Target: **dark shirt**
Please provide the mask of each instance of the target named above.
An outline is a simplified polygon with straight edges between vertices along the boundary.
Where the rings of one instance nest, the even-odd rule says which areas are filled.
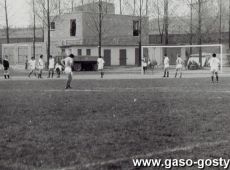
[[[9,61],[4,59],[3,62],[3,67],[5,68],[9,68]]]

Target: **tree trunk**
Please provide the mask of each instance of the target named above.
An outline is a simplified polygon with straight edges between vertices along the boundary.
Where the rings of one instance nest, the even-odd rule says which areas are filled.
[[[193,0],[191,0],[190,7],[190,39],[189,42],[191,46],[193,43]],[[192,47],[190,47],[190,56],[192,53]]]
[[[229,50],[230,48],[230,0],[229,1],[229,19],[228,17],[229,21],[229,41],[228,39],[229,43],[228,41],[229,45]]]
[[[219,0],[219,44],[223,43],[222,42],[222,0]]]
[[[35,2],[34,1],[36,0],[33,0],[33,55],[34,59],[36,55],[35,53],[35,49],[36,37],[36,17],[35,14],[36,16],[35,11]]]
[[[142,60],[142,0],[140,0],[139,16],[139,63],[141,66]]]
[[[134,0],[133,4],[134,2],[134,9],[133,13],[134,17],[136,14],[136,0]]]
[[[146,16],[148,16],[148,0],[146,0]]]
[[[120,15],[122,15],[122,0],[119,0],[120,10]]]
[[[47,61],[48,65],[47,66],[49,65],[50,49],[50,7],[49,0],[47,0],[47,32],[48,30],[47,35],[48,35],[47,39],[48,37],[47,48]]]
[[[98,56],[101,57],[101,52],[102,38],[102,2],[103,1],[99,0],[99,35],[98,39],[99,37],[98,48]]]
[[[202,37],[201,32],[202,23],[201,12],[201,7],[202,3],[201,0],[198,0],[198,45],[201,45],[202,44],[202,40],[201,35]],[[202,69],[202,47],[199,47],[199,60],[200,66]]]
[[[8,16],[7,2],[7,0],[5,0],[5,13],[6,27],[6,36],[7,44],[10,43],[9,34],[9,29]]]
[[[164,45],[168,45],[168,0],[164,0],[164,34],[165,32],[164,37],[165,35],[164,40]],[[165,47],[164,52],[164,54],[167,55],[167,50]]]

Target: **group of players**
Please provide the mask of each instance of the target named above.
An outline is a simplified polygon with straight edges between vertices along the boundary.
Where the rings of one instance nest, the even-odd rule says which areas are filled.
[[[55,59],[51,56],[49,57],[48,68],[48,77],[46,78],[53,78],[55,70],[57,74],[57,78],[60,78],[60,75],[62,71],[63,66],[64,68],[64,72],[67,76],[67,80],[66,84],[65,89],[71,89],[72,74],[73,74],[72,70],[73,66],[73,60],[74,56],[72,53],[65,58],[61,60],[56,62],[56,65],[55,63]],[[31,60],[28,61],[28,63],[26,61],[26,69],[28,64],[29,66],[29,69],[30,71],[28,75],[29,79],[30,78],[32,74],[39,79],[43,78],[42,75],[43,75],[43,71],[45,67],[45,63],[43,60],[43,55],[40,55],[38,62],[35,59],[35,57],[31,57]],[[8,56],[5,56],[3,60],[3,64],[4,76],[5,79],[9,79],[10,78],[10,74],[9,71],[10,65],[8,60]],[[100,71],[101,78],[103,78],[104,74],[103,67],[104,69],[104,59],[100,56],[97,60],[98,67],[98,71]]]
[[[209,61],[211,74],[211,80],[214,84],[214,75],[216,78],[216,82],[218,83],[219,80],[218,73],[220,66],[220,60],[217,58],[215,52],[214,54],[213,52],[212,57]],[[177,54],[176,64],[175,79],[177,76],[179,72],[179,77],[182,78],[182,70],[184,62],[179,54],[178,56]],[[164,58],[164,73],[163,77],[169,77],[169,71],[170,65],[169,63],[170,61],[167,55],[165,55]]]
[[[52,77],[53,79],[54,73],[54,69],[57,73],[59,79],[60,75],[60,74],[62,70],[62,66],[64,66],[64,71],[67,76],[67,80],[66,84],[65,89],[71,89],[72,74],[73,74],[72,70],[73,64],[73,60],[74,56],[75,55],[71,54],[70,55],[60,61],[58,61],[55,65],[55,60],[51,55],[49,59],[49,64],[48,69],[49,67],[48,74],[48,78]],[[30,66],[30,71],[28,77],[30,77],[33,73],[36,77],[37,68],[38,70],[38,78],[42,78],[43,70],[45,66],[44,63],[43,59],[43,55],[41,55],[39,59],[37,64],[36,65],[36,61],[34,57],[33,56],[29,62],[28,62]],[[218,82],[219,81],[218,72],[220,64],[220,60],[217,58],[215,52],[209,62],[211,70],[211,81],[214,82],[214,75],[216,78],[216,82]],[[179,56],[181,55],[177,55],[176,64],[176,66],[175,79],[177,76],[179,72],[179,77],[182,78],[183,59]],[[9,69],[9,65],[8,56],[5,56],[4,61],[3,59],[4,76],[5,80],[10,78]],[[169,71],[170,63],[169,65],[170,59],[166,56],[164,56],[164,73],[163,77],[169,77]],[[102,79],[104,75],[103,67],[104,69],[104,60],[101,56],[97,59],[98,66],[98,70],[100,73]]]

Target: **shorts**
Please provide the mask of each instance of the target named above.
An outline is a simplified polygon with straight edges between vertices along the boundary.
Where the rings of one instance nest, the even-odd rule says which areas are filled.
[[[70,67],[66,67],[64,71],[65,71],[66,74],[72,74],[72,69]]]
[[[218,73],[218,68],[211,68],[211,73]]]
[[[98,66],[98,70],[103,70],[103,66]]]
[[[4,71],[8,71],[9,69],[9,67],[4,67]]]
[[[179,69],[177,70],[182,69],[182,64],[178,64],[176,67],[176,69]]]

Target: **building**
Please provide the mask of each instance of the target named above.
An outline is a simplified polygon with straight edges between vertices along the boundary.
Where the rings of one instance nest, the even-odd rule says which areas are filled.
[[[98,3],[91,4],[93,3],[78,7],[77,6],[78,11],[56,16],[52,18],[51,27],[51,54],[55,56],[60,55],[71,52],[77,56],[93,56],[98,57],[99,25],[99,15],[97,5],[98,7]],[[139,39],[138,33],[139,21],[139,17],[136,16],[122,15],[115,14],[115,9],[114,4],[109,3],[107,7],[106,6],[105,2],[103,3],[102,24],[102,55],[106,61],[106,65],[140,65],[140,59],[138,51]],[[142,17],[142,44],[148,44],[148,17]],[[45,37],[45,42],[47,45],[47,37]],[[104,8],[107,8],[107,13]],[[91,8],[96,7],[93,9]]]
[[[10,48],[14,47],[11,44],[11,43],[15,44],[16,43],[24,43],[24,47],[25,43],[29,43],[33,42],[33,28],[10,28],[9,33],[10,34],[9,38],[10,43],[9,48]],[[2,48],[3,44],[6,44],[7,43],[6,34],[6,30],[4,29],[0,29],[0,62],[2,58],[2,55],[6,54],[1,50],[4,49],[5,49],[5,52],[9,50],[10,54],[9,52],[10,56],[12,53],[10,49],[6,49],[6,46],[8,45],[4,45],[4,48]],[[43,30],[41,28],[37,28],[36,31],[36,42],[43,42],[44,40],[43,34]],[[16,58],[18,58],[17,55]],[[14,60],[13,58],[12,60]]]

